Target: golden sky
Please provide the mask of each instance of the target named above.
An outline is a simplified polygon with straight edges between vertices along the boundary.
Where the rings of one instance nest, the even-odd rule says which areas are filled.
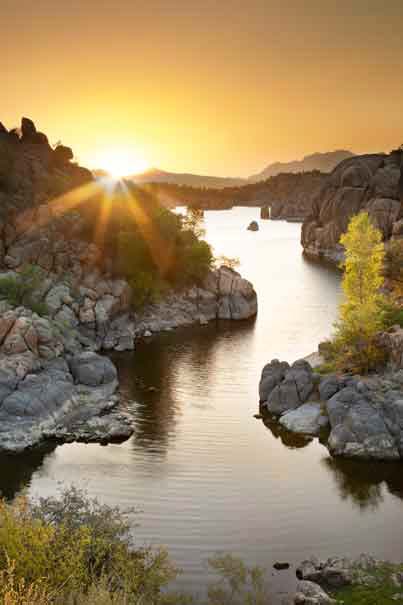
[[[107,149],[124,149],[152,165],[169,170],[221,175],[245,176],[258,171],[271,161],[297,159],[310,152],[346,148],[359,152],[389,150],[403,142],[403,0],[104,0],[0,0],[1,30],[0,74],[0,121],[10,128],[18,124],[22,114],[32,118],[54,143],[59,140],[71,146],[80,162],[94,168]]]

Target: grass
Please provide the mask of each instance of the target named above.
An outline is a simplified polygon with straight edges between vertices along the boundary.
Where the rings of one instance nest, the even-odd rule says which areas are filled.
[[[357,576],[354,584],[339,590],[333,591],[332,595],[337,601],[346,605],[395,605],[398,603],[403,603],[403,586],[399,588],[392,580],[392,575],[397,572],[403,572],[403,565],[396,565],[389,563],[381,563],[374,569],[368,572],[356,571]],[[357,581],[360,576],[363,578],[363,583],[358,584]],[[402,594],[401,598],[392,598],[398,594]]]

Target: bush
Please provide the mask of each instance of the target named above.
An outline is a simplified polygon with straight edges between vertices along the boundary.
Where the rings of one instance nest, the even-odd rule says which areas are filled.
[[[34,505],[23,499],[17,501],[14,505],[0,504],[0,569],[3,573],[2,577],[3,591],[10,585],[10,577],[14,586],[24,586],[28,589],[38,589],[37,582],[41,582],[40,589],[49,594],[57,594],[60,602],[68,603],[72,595],[87,594],[106,586],[112,595],[125,595],[127,604],[136,602],[141,597],[147,602],[158,604],[162,587],[175,576],[175,571],[164,550],[152,551],[148,549],[134,549],[126,515],[117,509],[102,505],[95,500],[89,500],[79,491],[72,489],[63,493],[60,498],[45,499]],[[12,565],[12,574],[10,574],[10,561]]]
[[[170,288],[180,288],[201,283],[206,276],[212,265],[213,259],[211,248],[208,243],[200,239],[200,231],[196,217],[188,220],[164,208],[156,207],[151,211],[145,212],[138,212],[138,223],[130,228],[123,229],[119,232],[117,248],[119,270],[127,279],[133,289],[133,305],[138,309],[146,304],[157,302],[164,293]]]
[[[38,294],[43,278],[41,268],[31,265],[26,265],[21,272],[15,275],[9,275],[0,278],[0,298],[5,299],[12,307],[24,306],[30,309],[39,315],[46,315],[48,310],[46,304],[38,299]]]
[[[22,498],[10,505],[0,500],[0,605],[138,605],[142,603],[149,605],[194,605],[198,602],[190,595],[173,593],[162,590],[176,575],[176,571],[170,562],[165,551],[134,548],[128,514],[134,513],[103,505],[87,497],[79,490],[70,487],[57,498],[44,498],[35,503]],[[229,554],[209,559],[209,566],[220,578],[208,589],[207,605],[269,605],[263,571],[257,567],[248,567],[239,559]]]

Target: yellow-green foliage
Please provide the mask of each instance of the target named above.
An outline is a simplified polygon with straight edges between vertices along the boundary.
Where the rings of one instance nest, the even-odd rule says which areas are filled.
[[[46,603],[45,596],[53,603],[85,603],[83,596],[107,589],[114,596],[110,603],[136,603],[140,597],[149,603],[158,604],[162,587],[175,576],[175,571],[164,550],[135,549],[132,544],[127,523],[117,510],[86,499],[78,490],[69,490],[59,499],[45,499],[35,506],[22,498],[12,505],[0,501],[0,587],[0,595],[13,594],[8,600],[3,596],[0,605],[25,605],[24,594],[35,593],[39,605]],[[112,600],[119,598],[124,596],[125,600]]]
[[[366,372],[378,364],[383,358],[383,354],[376,342],[376,335],[383,327],[383,314],[380,310],[385,298],[379,293],[383,282],[383,270],[385,253],[381,232],[373,226],[367,213],[360,213],[351,219],[346,233],[342,235],[340,242],[345,248],[344,274],[342,284],[344,295],[344,300],[340,306],[339,319],[336,325],[336,335],[333,343],[336,354],[335,362],[338,369],[360,372]]]
[[[176,575],[176,571],[170,562],[165,551],[135,548],[131,536],[131,528],[126,513],[89,499],[78,490],[71,488],[57,498],[45,498],[34,504],[22,498],[10,505],[0,500],[0,605],[197,605],[269,605],[263,571],[256,567],[249,568],[239,559],[230,555],[218,556],[208,563],[219,579],[208,588],[208,599],[198,602],[190,595],[161,591]]]

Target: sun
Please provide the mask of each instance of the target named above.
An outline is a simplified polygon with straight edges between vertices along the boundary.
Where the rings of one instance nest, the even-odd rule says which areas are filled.
[[[98,153],[96,157],[95,162],[98,168],[107,171],[112,177],[117,179],[143,172],[150,167],[146,159],[141,153],[134,149],[128,148],[109,148]]]

